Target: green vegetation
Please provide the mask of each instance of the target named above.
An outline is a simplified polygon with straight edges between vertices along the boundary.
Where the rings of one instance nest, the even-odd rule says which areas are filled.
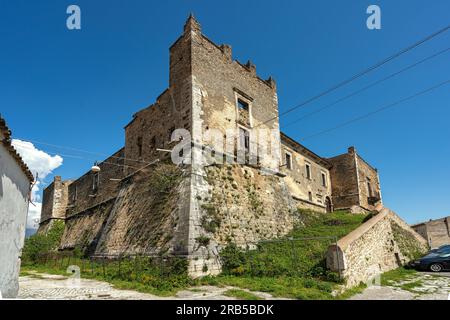
[[[395,240],[403,256],[407,256],[411,261],[420,257],[425,253],[424,249],[418,246],[418,242],[410,232],[398,226],[395,222],[391,222],[391,226],[393,231],[394,240]]]
[[[121,289],[130,289],[165,296],[174,295],[177,291],[198,285],[232,286],[253,291],[267,292],[276,297],[283,297],[297,299],[344,299],[362,290],[363,286],[351,289],[338,296],[334,296],[333,292],[341,282],[337,274],[327,271],[325,265],[325,256],[328,246],[336,240],[352,231],[364,221],[365,216],[339,212],[328,214],[299,210],[296,217],[301,222],[286,237],[275,241],[262,241],[253,248],[242,249],[231,242],[222,250],[220,257],[223,263],[223,273],[219,276],[193,280],[187,274],[187,263],[185,259],[170,257],[138,257],[115,260],[87,260],[76,254],[43,260],[39,253],[48,253],[56,248],[62,233],[57,235],[57,228],[46,236],[48,241],[41,240],[26,244],[27,258],[23,261],[22,274],[28,274],[32,271],[68,276],[67,267],[75,264],[81,268],[81,277],[106,281]],[[235,289],[226,291],[227,295],[242,299],[254,299],[259,297],[244,290]],[[207,246],[211,238],[200,236],[196,239],[199,245]],[[36,247],[44,249],[40,252]]]
[[[206,236],[202,235],[203,236],[198,236],[196,239],[196,241],[200,244],[198,245],[206,247],[208,246],[210,242],[210,238]]]
[[[24,262],[21,273],[24,275],[30,275],[32,271],[40,273],[48,273],[66,276],[70,276],[67,270],[69,266],[74,265],[79,266],[82,278],[93,279],[109,282],[119,289],[130,289],[142,292],[163,296],[169,296],[174,294],[178,291],[189,287],[196,284],[196,281],[190,278],[187,273],[187,260],[182,258],[170,257],[138,257],[116,260],[90,260],[72,256],[61,256],[34,263]]]
[[[400,286],[401,289],[412,292],[416,293],[419,292],[413,289],[418,288],[419,288],[423,286],[423,281],[419,280],[416,281],[405,283],[401,285]]]
[[[396,287],[416,294],[420,294],[424,292],[415,289],[422,287],[424,283],[421,279],[417,279],[418,272],[414,270],[402,267],[382,274],[381,279],[381,285],[385,286],[389,286]]]
[[[327,271],[325,256],[329,245],[339,238],[349,233],[361,224],[365,217],[361,215],[354,215],[343,212],[338,212],[330,214],[324,214],[308,211],[299,211],[299,218],[303,224],[298,226],[284,238],[273,241],[258,242],[256,249],[252,248],[242,249],[231,242],[221,252],[223,274],[239,276],[245,275],[274,277],[279,276],[293,276],[312,277],[334,282],[339,282],[338,275]]]
[[[386,286],[392,285],[401,281],[404,281],[413,278],[417,273],[418,272],[412,269],[407,269],[402,267],[394,270],[389,271],[381,275],[381,285]]]
[[[22,253],[22,260],[30,262],[36,262],[41,255],[49,253],[55,251],[58,247],[60,243],[64,230],[64,222],[58,220],[53,222],[47,233],[37,233],[30,237],[25,241]]]
[[[241,300],[261,300],[262,298],[254,294],[243,290],[237,289],[231,289],[224,292],[224,294],[225,296],[234,297]]]
[[[360,283],[358,286],[354,287],[351,288],[343,292],[337,296],[335,298],[338,300],[344,300],[348,299],[353,296],[362,292],[367,288],[367,285],[364,283]]]
[[[215,277],[209,277],[202,280],[205,284],[218,285],[229,285],[256,291],[267,292],[277,297],[284,297],[298,299],[343,299],[362,291],[365,286],[358,286],[336,297],[331,293],[341,282],[338,274],[331,272],[327,270],[325,256],[328,246],[336,240],[349,233],[362,224],[365,219],[365,215],[356,215],[345,212],[337,212],[330,214],[326,214],[305,210],[299,210],[297,218],[302,222],[283,239],[258,243],[256,249],[252,248],[242,249],[231,241],[221,252],[222,267],[223,271],[222,275]]]
[[[268,277],[233,276],[230,275],[223,275],[215,277],[207,277],[200,280],[203,284],[212,285],[233,286],[254,291],[266,292],[276,297],[281,297],[305,300],[314,299],[321,300],[334,299],[332,292],[335,284],[311,278],[305,278],[290,276]]]
[[[216,210],[214,205],[210,204],[202,204],[202,208],[206,213],[201,219],[201,224],[204,230],[211,233],[215,233],[218,228],[219,228],[221,224],[221,220],[219,215]]]

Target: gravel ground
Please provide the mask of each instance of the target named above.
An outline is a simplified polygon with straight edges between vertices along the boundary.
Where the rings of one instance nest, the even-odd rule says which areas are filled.
[[[440,273],[434,273],[422,272],[409,277],[401,281],[392,283],[388,286],[372,286],[367,288],[363,292],[352,297],[350,300],[450,300],[450,272]],[[400,288],[404,284],[416,283],[421,284],[407,290]]]
[[[233,289],[233,287],[228,287],[202,286],[180,291],[174,296],[170,297],[162,297],[151,294],[136,292],[137,291],[115,289],[111,284],[100,281],[88,279],[83,279],[73,280],[63,276],[35,273],[31,274],[33,275],[20,277],[19,282],[20,287],[18,299],[58,300],[160,300],[167,299],[182,300],[186,299],[193,300],[234,300],[235,298],[223,295],[226,290]],[[263,299],[270,299],[274,298],[270,294],[259,292],[251,292]]]

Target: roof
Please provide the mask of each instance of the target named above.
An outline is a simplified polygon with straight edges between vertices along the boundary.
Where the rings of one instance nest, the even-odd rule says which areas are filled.
[[[446,217],[435,219],[430,219],[427,221],[425,221],[411,225],[411,227],[416,227],[421,225],[425,225],[429,223],[436,222],[441,222],[441,221],[445,222],[446,220],[450,220],[450,216],[446,216]]]
[[[16,150],[13,146],[11,142],[11,131],[8,127],[5,120],[2,117],[0,113],[0,133],[5,137],[0,141],[3,145],[9,152],[14,159],[27,177],[31,183],[35,180],[33,175],[30,170]]]
[[[329,168],[333,167],[331,163],[325,159],[321,157],[309,149],[280,131],[281,138],[282,144],[288,145],[290,147],[301,154],[306,156],[315,161],[321,165],[329,169]]]

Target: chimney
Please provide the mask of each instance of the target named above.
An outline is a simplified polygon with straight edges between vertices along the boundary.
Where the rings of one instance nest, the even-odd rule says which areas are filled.
[[[195,18],[191,12],[184,26],[184,33],[196,32],[201,33],[201,27],[197,20]]]

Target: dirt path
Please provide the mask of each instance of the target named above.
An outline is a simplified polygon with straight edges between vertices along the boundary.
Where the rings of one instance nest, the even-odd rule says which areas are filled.
[[[372,286],[366,289],[361,293],[354,296],[349,300],[450,300],[450,273],[424,273],[426,272],[412,275],[405,279],[397,282],[392,282],[387,286]]]
[[[97,280],[83,279],[73,280],[63,276],[35,273],[31,273],[33,275],[20,277],[19,282],[20,287],[18,299],[61,300],[162,300],[167,299],[222,300],[234,300],[235,298],[223,295],[228,290],[237,288],[229,287],[202,286],[180,291],[174,296],[170,297],[162,297],[151,294],[136,292],[138,291],[114,289],[111,284]],[[251,292],[263,299],[273,299],[270,294],[259,292]]]

